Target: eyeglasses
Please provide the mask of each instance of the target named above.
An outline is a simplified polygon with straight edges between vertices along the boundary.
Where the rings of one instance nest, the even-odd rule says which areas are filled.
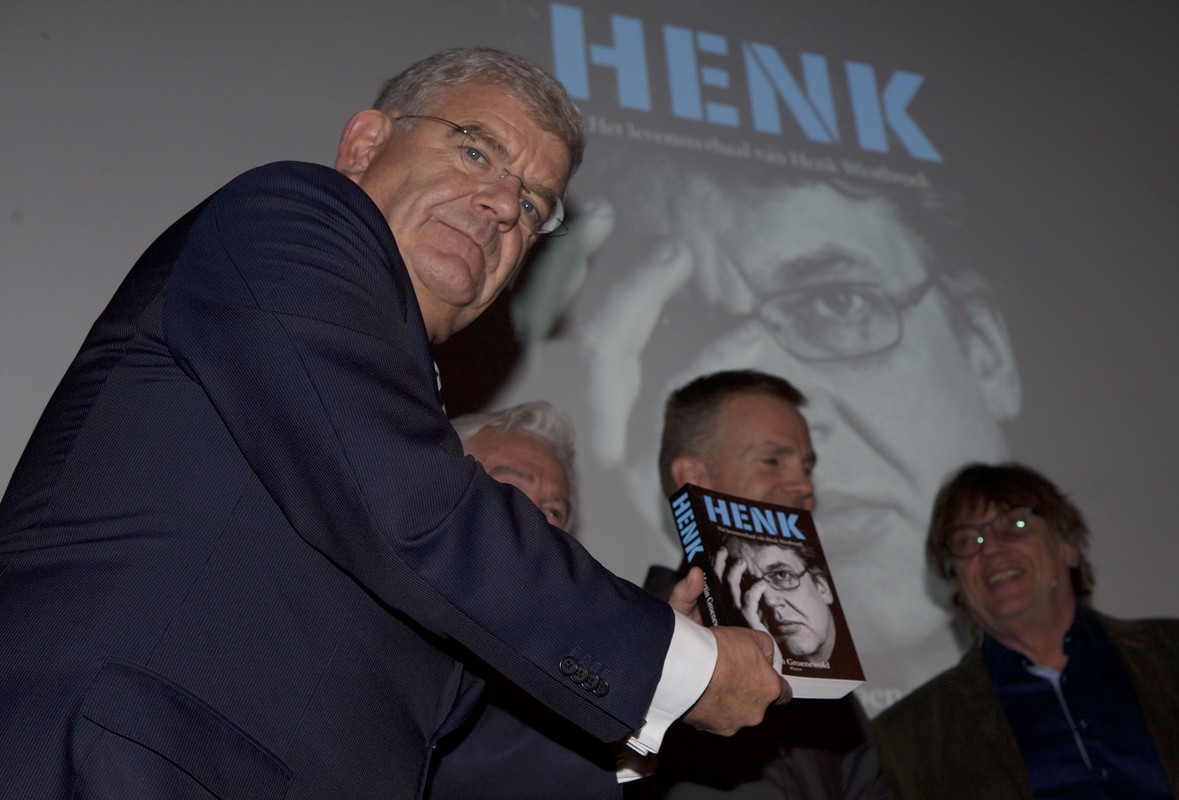
[[[802,577],[807,574],[808,570],[800,572],[796,572],[782,568],[770,571],[763,575],[761,579],[769,584],[775,589],[787,591],[795,589],[800,585]]]
[[[426,115],[402,115],[398,120],[422,119],[440,123],[450,127],[455,134],[461,134],[462,139],[455,151],[462,169],[480,183],[494,184],[508,177],[514,178],[520,185],[519,202],[521,209],[520,219],[529,233],[536,235],[548,235],[563,232],[564,208],[562,200],[547,193],[534,191],[524,184],[524,180],[494,159],[507,159],[507,154],[501,144],[474,128],[468,128],[442,118]]]
[[[758,317],[783,349],[805,361],[837,360],[878,354],[894,347],[903,338],[903,314],[922,300],[935,283],[934,278],[928,278],[899,297],[893,297],[877,284],[862,282],[831,282],[779,294],[761,306]]]
[[[1031,532],[1030,522],[1035,513],[1033,509],[1026,507],[1018,507],[1001,512],[990,520],[982,523],[963,523],[952,529],[947,537],[946,544],[951,556],[956,559],[964,559],[972,557],[981,551],[986,540],[990,537],[1003,541],[1019,541]]]

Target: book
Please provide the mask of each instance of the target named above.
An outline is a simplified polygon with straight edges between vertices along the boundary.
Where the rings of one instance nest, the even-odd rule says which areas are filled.
[[[706,625],[742,626],[766,631],[774,638],[782,657],[779,671],[786,677],[796,698],[842,698],[865,679],[812,516],[808,510],[747,499],[686,484],[669,498],[677,532],[688,563],[702,568],[706,584],[697,604]]]

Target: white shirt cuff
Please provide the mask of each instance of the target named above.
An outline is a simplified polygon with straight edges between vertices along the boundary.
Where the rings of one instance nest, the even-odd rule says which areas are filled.
[[[634,733],[627,741],[628,746],[642,755],[658,752],[668,727],[688,710],[702,696],[710,681],[716,664],[718,648],[712,632],[675,611],[675,626],[660,678],[642,728]]]

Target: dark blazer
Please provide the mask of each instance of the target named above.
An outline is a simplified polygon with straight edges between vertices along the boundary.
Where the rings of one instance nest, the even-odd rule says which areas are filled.
[[[552,800],[558,798],[573,800],[621,800],[624,790],[618,780],[617,754],[626,745],[600,742],[505,682],[490,675],[481,706],[465,721],[462,727],[440,744],[426,795],[431,800]]]
[[[899,800],[958,798],[962,800],[1001,798],[1032,800],[1032,793],[1017,745],[983,663],[978,647],[969,650],[958,664],[922,686],[874,719],[877,741],[889,786]],[[1098,619],[1120,657],[1138,697],[1145,721],[1173,792],[1179,785],[1179,630],[1179,620],[1120,621],[1090,611]]]
[[[355,184],[326,167],[282,162],[241,175],[168,230],[141,258],[91,331],[36,429],[0,505],[0,797],[400,798],[420,796],[435,743],[461,721],[480,690],[461,662],[483,662],[601,740],[618,740],[640,725],[659,677],[674,623],[668,607],[604,570],[571,538],[549,526],[524,495],[487,477],[462,449],[439,404],[429,344],[404,265],[382,214]]]

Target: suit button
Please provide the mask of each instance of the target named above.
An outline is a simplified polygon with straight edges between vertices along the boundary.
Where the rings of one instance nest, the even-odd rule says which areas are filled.
[[[559,671],[566,676],[572,676],[580,668],[580,664],[571,656],[567,656],[559,661]]]
[[[592,694],[598,697],[605,697],[609,692],[609,684],[605,679],[601,679],[596,687],[592,691],[591,689]]]
[[[588,676],[581,684],[583,687],[591,692],[597,688],[601,681],[601,679],[599,675],[593,672],[589,672]]]
[[[573,674],[569,676],[572,681],[578,684],[583,683],[588,678],[590,671],[583,666],[579,665],[577,669]]]

